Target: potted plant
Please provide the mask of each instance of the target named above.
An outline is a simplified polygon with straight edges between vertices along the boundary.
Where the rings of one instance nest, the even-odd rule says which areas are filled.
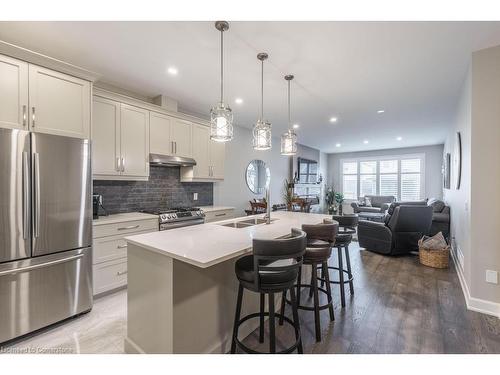
[[[293,189],[291,185],[287,179],[285,179],[282,190],[282,195],[283,199],[286,204],[288,212],[292,210],[292,203],[294,198]]]
[[[344,200],[344,196],[343,193],[337,192],[335,193],[334,194],[334,199],[338,207],[339,215],[342,215],[342,210],[343,212],[342,205]]]
[[[325,202],[327,206],[328,212],[328,213],[332,215],[336,213],[337,209],[335,197],[336,193],[332,187],[328,187],[325,194]]]

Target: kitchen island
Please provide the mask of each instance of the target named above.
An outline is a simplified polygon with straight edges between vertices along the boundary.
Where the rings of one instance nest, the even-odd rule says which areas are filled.
[[[327,215],[280,211],[272,213],[272,224],[263,224],[263,214],[158,232],[127,237],[128,249],[128,305],[127,336],[125,340],[126,353],[226,353],[230,347],[238,284],[234,271],[234,263],[241,255],[251,252],[253,238],[274,239],[289,235],[292,227],[300,228],[302,224],[317,224],[331,217]],[[242,315],[259,310],[259,294],[245,293]],[[258,320],[248,322],[240,327],[240,337],[246,336],[258,326]],[[309,272],[303,272],[303,281],[307,278]]]

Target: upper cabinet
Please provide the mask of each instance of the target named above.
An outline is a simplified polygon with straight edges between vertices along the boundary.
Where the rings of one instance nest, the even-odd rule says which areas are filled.
[[[149,178],[149,111],[141,108],[121,103],[108,99],[95,96],[93,102],[92,145],[93,178],[98,179],[114,179],[143,180]]]
[[[175,156],[192,157],[192,124],[188,121],[175,118],[155,112],[150,112],[150,152],[154,154],[172,155]]]
[[[0,127],[9,128],[28,129],[27,113],[28,109],[28,63],[0,55]]]
[[[65,136],[84,138],[90,138],[90,111],[91,89],[90,82],[64,74],[30,64],[29,67],[29,85],[30,127],[32,131]]]
[[[181,167],[181,182],[206,181],[224,180],[224,174],[225,145],[226,144],[210,140],[210,127],[197,124],[192,124],[192,136],[193,152],[192,156],[196,161],[197,164],[193,167]]]
[[[0,55],[0,127],[30,130],[36,132],[83,138],[90,138],[91,98],[91,83],[87,81],[5,56]]]

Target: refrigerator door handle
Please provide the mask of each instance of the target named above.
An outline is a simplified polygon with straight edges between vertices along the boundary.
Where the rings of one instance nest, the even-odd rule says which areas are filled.
[[[40,215],[40,171],[39,154],[35,152],[33,156],[34,180],[35,197],[34,218],[34,232],[35,238],[39,237]]]
[[[28,204],[29,200],[29,177],[28,152],[23,152],[22,159],[23,164],[22,165],[22,178],[23,200],[23,239],[28,239],[29,231],[29,208]]]
[[[13,269],[4,271],[0,271],[0,276],[17,274],[17,273],[29,271],[41,268],[49,267],[54,265],[68,262],[82,258],[85,254],[79,254],[68,257],[54,260],[43,263]]]

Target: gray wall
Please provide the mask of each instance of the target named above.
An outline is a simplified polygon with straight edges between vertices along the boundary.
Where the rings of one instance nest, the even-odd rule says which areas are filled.
[[[273,146],[271,150],[267,151],[255,151],[252,147],[252,131],[246,128],[234,126],[234,139],[226,144],[225,171],[225,178],[223,182],[218,182],[214,183],[214,205],[235,206],[235,215],[240,216],[245,215],[244,210],[249,208],[249,200],[256,198],[262,198],[262,194],[258,195],[253,194],[248,188],[245,181],[245,174],[246,168],[249,162],[254,159],[260,159],[264,161],[269,165],[271,172],[271,204],[276,204],[283,203],[282,194],[284,181],[289,178],[290,164],[291,157],[282,156],[280,153],[280,141],[279,137],[273,137]],[[298,154],[293,159],[292,169],[297,169],[297,157],[303,157],[320,162],[320,171],[322,167],[319,150],[298,144]]]
[[[333,185],[336,190],[340,189],[340,160],[343,159],[394,155],[415,154],[425,154],[425,196],[428,198],[442,198],[442,173],[441,173],[443,157],[443,149],[444,145],[439,145],[391,149],[360,152],[338,153],[328,155],[328,182],[329,186]]]
[[[103,195],[103,205],[109,214],[131,212],[145,210],[152,210],[165,209],[169,207],[178,207],[211,205],[213,202],[213,183],[180,183],[180,167],[166,167],[150,166],[150,177],[148,181],[105,181],[97,180],[93,181],[94,193]],[[193,201],[193,193],[198,192],[198,201]]]

